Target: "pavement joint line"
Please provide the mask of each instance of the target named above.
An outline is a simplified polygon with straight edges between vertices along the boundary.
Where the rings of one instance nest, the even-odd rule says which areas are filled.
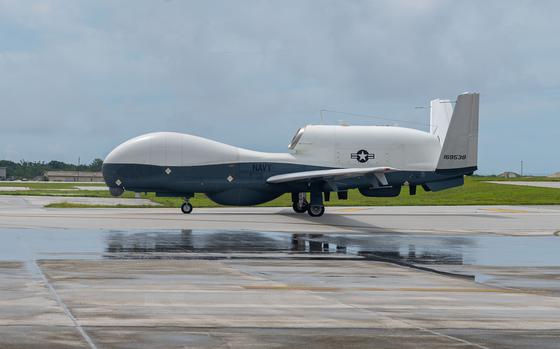
[[[58,304],[73,323],[75,328],[76,328],[82,337],[84,339],[91,349],[97,349],[97,347],[93,341],[85,331],[71,312],[70,310],[62,300],[52,285],[48,280],[46,276],[35,259],[32,263],[38,274],[41,278],[49,290],[49,292],[55,299]]]
[[[381,262],[389,263],[400,266],[418,270],[432,273],[444,276],[457,278],[470,280],[475,281],[475,276],[473,275],[463,274],[451,272],[444,271],[433,268],[421,266],[421,265],[408,262],[391,258],[388,258],[376,255],[375,253],[362,253],[357,253],[363,257],[367,260]]]
[[[458,342],[479,348],[480,349],[491,349],[491,348],[456,337],[448,335],[426,328],[414,325],[407,321],[402,319],[395,319],[389,316],[374,311],[370,309],[365,309],[357,307],[355,305],[342,302],[335,298],[334,302],[338,303],[343,306],[352,308],[362,312],[371,313],[375,314],[376,316],[395,321],[405,324],[409,327],[415,328],[418,330],[429,333],[433,335],[441,337],[446,338],[453,341]],[[310,290],[302,290],[317,297],[329,300],[330,297],[324,297],[325,293],[321,293],[321,295]],[[275,281],[273,279],[265,277],[265,278],[271,281]]]
[[[483,345],[471,342],[457,337],[444,334],[434,330],[431,330],[427,328],[417,327],[418,330],[423,331],[442,337],[461,342],[462,343],[469,345],[474,346],[481,349],[492,349],[488,347]],[[406,323],[407,322],[403,320],[403,322],[405,322]]]
[[[491,349],[491,348],[475,343],[456,337],[444,334],[434,330],[431,330],[427,328],[415,325],[403,319],[395,319],[390,317],[386,315],[382,315],[377,312],[372,311],[371,309],[367,309],[359,308],[351,304],[346,304],[353,308],[358,310],[376,314],[377,316],[384,317],[391,320],[400,322],[412,328],[435,335],[441,337],[456,341],[469,345],[474,346],[480,349]]]
[[[341,302],[338,299],[330,300],[341,304],[357,310],[362,312],[374,314],[375,316],[404,324],[410,328],[416,329],[420,331],[426,332],[436,336],[446,338],[450,340],[473,346],[480,349],[491,349],[491,348],[475,343],[456,337],[444,334],[430,329],[415,325],[403,319],[397,318],[396,319],[373,310],[368,308],[360,308],[352,304],[345,303]]]
[[[287,290],[302,291],[325,292],[354,291],[390,292],[394,291],[409,292],[453,292],[476,293],[502,293],[523,294],[528,293],[521,290],[511,289],[502,289],[472,288],[426,288],[416,287],[394,288],[372,287],[349,287],[345,288],[341,287],[310,287],[303,285],[245,285],[241,288],[253,290],[273,290],[282,291]]]

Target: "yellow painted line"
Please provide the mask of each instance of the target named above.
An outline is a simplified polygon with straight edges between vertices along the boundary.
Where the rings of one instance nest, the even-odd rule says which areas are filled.
[[[467,292],[472,293],[528,293],[518,290],[500,289],[478,288],[419,288],[415,287],[401,288],[389,288],[367,287],[347,288],[310,286],[298,285],[245,285],[241,287],[250,290],[266,290],[289,291],[303,291],[326,292],[357,291],[390,292],[398,291],[403,292],[458,292],[463,293]]]
[[[335,211],[338,212],[355,212],[360,211],[367,210],[370,208],[345,208]]]
[[[337,292],[342,290],[341,288],[331,287],[316,287],[312,286],[290,285],[246,285],[241,287],[250,290],[275,290],[298,291],[306,291],[329,292]]]
[[[481,209],[481,210],[493,212],[504,213],[531,213],[530,211],[522,210],[511,209],[493,208],[483,208],[485,209]]]

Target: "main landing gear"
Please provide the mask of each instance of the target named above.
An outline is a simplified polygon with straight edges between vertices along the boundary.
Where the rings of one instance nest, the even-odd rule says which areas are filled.
[[[323,215],[325,211],[325,209],[324,205],[310,205],[308,210],[308,214],[312,217],[318,217]]]
[[[321,192],[311,192],[311,204],[307,201],[306,197],[306,193],[292,193],[293,210],[297,213],[302,213],[306,212],[312,217],[318,217],[323,215],[325,211],[325,208],[323,204],[323,198]]]
[[[303,213],[307,211],[309,207],[309,204],[306,199],[306,193],[292,193],[292,198],[293,206],[292,204],[293,210],[297,213]]]
[[[190,214],[192,212],[193,208],[192,204],[189,203],[190,195],[189,197],[185,197],[185,202],[181,205],[181,209],[182,213],[186,214]]]

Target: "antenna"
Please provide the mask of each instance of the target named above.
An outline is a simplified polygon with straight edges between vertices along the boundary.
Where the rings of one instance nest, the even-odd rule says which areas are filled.
[[[324,117],[323,113],[329,111],[325,109],[321,109],[320,112],[321,124],[324,124]]]
[[[327,112],[331,113],[347,115],[365,118],[376,119],[388,121],[404,123],[420,125],[425,126],[429,126],[429,124],[425,123],[416,122],[399,119],[395,119],[377,116],[347,112],[342,111],[325,109],[321,109],[320,111],[321,119],[322,124],[324,121],[324,113]]]

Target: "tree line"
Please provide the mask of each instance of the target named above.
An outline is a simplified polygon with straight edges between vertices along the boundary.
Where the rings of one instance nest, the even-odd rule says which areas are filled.
[[[34,179],[38,177],[42,177],[46,171],[56,171],[54,170],[63,171],[101,171],[103,160],[99,159],[95,159],[89,164],[83,164],[77,165],[54,160],[49,162],[29,161],[22,160],[18,162],[15,162],[7,160],[0,160],[0,167],[6,167],[7,174],[7,178],[12,179]]]

